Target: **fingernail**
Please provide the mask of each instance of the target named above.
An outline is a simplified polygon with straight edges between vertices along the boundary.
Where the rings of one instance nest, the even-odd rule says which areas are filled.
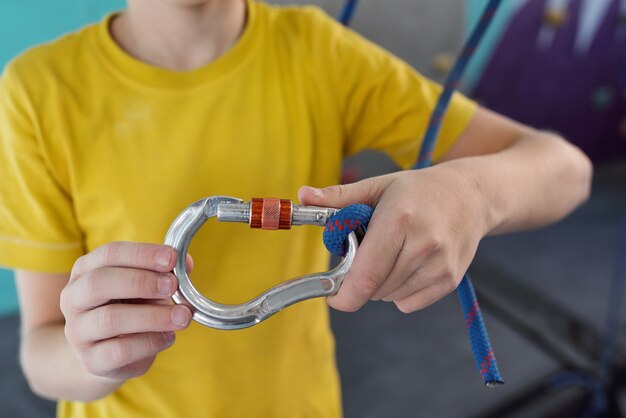
[[[164,275],[159,277],[158,282],[158,290],[161,295],[166,296],[170,294],[173,288],[173,278],[169,275]]]
[[[180,306],[178,306],[173,308],[171,316],[172,320],[172,322],[175,326],[182,327],[186,325],[188,320],[187,309],[187,308]]]
[[[323,195],[323,193],[321,189],[308,186],[307,186],[308,188],[314,196],[318,197],[322,197]]]
[[[165,250],[161,250],[156,254],[155,259],[156,263],[161,267],[168,267],[170,264],[172,253],[171,255],[171,250],[169,250],[163,249]]]
[[[165,343],[165,347],[170,346],[174,343],[175,339],[175,333],[172,331],[168,331],[170,332],[164,332],[162,333]]]

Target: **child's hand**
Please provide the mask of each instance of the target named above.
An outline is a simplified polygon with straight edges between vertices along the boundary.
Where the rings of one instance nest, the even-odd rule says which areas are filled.
[[[479,241],[488,231],[485,204],[476,183],[465,172],[450,163],[418,171],[405,171],[368,179],[353,184],[327,187],[323,189],[301,188],[298,194],[301,204],[342,208],[354,203],[365,203],[376,207],[364,239],[357,252],[352,268],[346,277],[338,294],[328,299],[329,305],[342,311],[356,311],[370,299],[393,301],[402,312],[409,313],[426,307],[453,291],[460,282],[474,255]]]
[[[191,311],[185,306],[172,304],[170,298],[177,288],[177,280],[171,272],[178,254],[170,247],[153,244],[144,244],[125,242],[114,242],[103,246],[78,259],[74,266],[69,282],[61,294],[61,308],[66,320],[65,333],[82,366],[93,375],[121,381],[144,374],[152,364],[157,353],[171,346],[176,338],[173,331],[187,328],[191,319]],[[193,263],[188,257],[188,268]]]

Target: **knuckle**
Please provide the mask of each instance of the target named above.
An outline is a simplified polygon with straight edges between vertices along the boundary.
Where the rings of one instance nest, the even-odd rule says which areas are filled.
[[[106,265],[112,265],[116,264],[116,260],[118,259],[121,248],[121,244],[118,242],[112,242],[108,243],[101,247],[102,255],[103,260]]]
[[[146,355],[151,355],[158,352],[161,346],[160,342],[162,342],[163,338],[157,335],[159,333],[150,333],[146,338],[146,348],[147,350]]]
[[[446,263],[441,266],[441,270],[436,283],[444,292],[448,293],[455,289],[459,282],[461,278],[458,270],[450,263]]]
[[[78,298],[77,294],[80,290],[78,289],[79,285],[77,282],[67,284],[61,291],[59,297],[59,307],[65,319],[69,320],[80,313],[79,305],[77,302]]]
[[[104,333],[113,335],[118,325],[117,316],[117,310],[115,304],[113,304],[103,306],[98,309],[98,326]]]
[[[432,235],[429,239],[428,238],[423,246],[422,253],[427,258],[440,253],[443,251],[443,244],[441,239],[436,236]]]
[[[334,185],[325,188],[325,191],[334,196],[339,197],[343,196],[345,193],[345,186],[343,185]]]
[[[149,245],[145,244],[133,244],[129,249],[128,257],[132,264],[136,266],[141,266],[148,265],[154,256],[154,250]]]
[[[397,215],[397,222],[398,226],[402,228],[406,228],[412,226],[416,221],[419,215],[417,210],[411,206],[403,206],[399,211]]]
[[[89,373],[96,376],[102,376],[105,372],[102,368],[100,363],[99,358],[96,354],[93,348],[92,349],[77,353],[80,363],[85,370]]]
[[[63,315],[67,319],[68,316],[71,310],[71,307],[70,309],[72,299],[71,297],[71,293],[68,289],[69,286],[66,286],[61,292],[59,298],[59,306]]]
[[[74,344],[79,341],[78,340],[78,333],[76,324],[72,321],[73,322],[66,322],[64,328],[64,333],[67,340],[69,343]]]
[[[84,294],[97,295],[101,294],[104,284],[104,273],[102,269],[97,269],[87,273],[83,276],[79,282],[81,287]]]
[[[171,327],[171,313],[173,308],[169,308],[155,307],[154,309],[154,313],[147,317],[148,325],[149,329],[157,331],[155,330],[167,329]]]
[[[88,254],[84,254],[77,258],[72,267],[72,269],[70,275],[71,278],[78,276],[81,269],[81,266],[86,263],[86,261]]]
[[[132,350],[130,342],[127,338],[122,337],[118,337],[111,342],[109,350],[109,354],[112,364],[116,365],[119,367],[129,364],[132,356]]]
[[[132,289],[133,295],[136,295],[136,297],[147,296],[152,296],[157,294],[157,282],[153,278],[149,272],[142,270],[137,270],[133,275],[130,281],[130,285]]]
[[[154,333],[149,336],[148,340],[149,348],[149,355],[155,354],[164,349],[166,345],[165,338],[162,333]]]
[[[370,274],[366,274],[368,275],[363,275],[358,278],[354,283],[355,288],[357,288],[360,292],[369,296],[373,295],[379,288],[380,284],[378,280]]]
[[[449,292],[455,289],[457,281],[457,274],[454,270],[450,268],[446,268],[442,277],[443,287],[443,289],[447,292]]]

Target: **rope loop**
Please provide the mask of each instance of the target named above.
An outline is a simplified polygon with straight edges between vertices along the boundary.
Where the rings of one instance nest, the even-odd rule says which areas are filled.
[[[373,207],[363,204],[353,204],[342,209],[328,219],[323,234],[323,241],[328,251],[337,256],[343,257],[346,251],[345,244],[347,238],[350,233],[361,228],[365,232],[370,219],[374,211]]]

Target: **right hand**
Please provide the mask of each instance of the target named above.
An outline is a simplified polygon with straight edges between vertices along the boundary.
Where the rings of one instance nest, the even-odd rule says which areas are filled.
[[[125,242],[114,242],[105,245],[79,258],[74,265],[68,284],[61,293],[61,309],[66,320],[65,334],[83,368],[93,375],[119,381],[142,375],[149,369],[158,353],[171,346],[175,339],[174,331],[186,328],[190,323],[192,314],[188,306],[174,305],[170,298],[177,288],[178,283],[172,271],[177,259],[177,252],[170,247],[161,245]],[[190,269],[192,262],[188,256],[187,263]]]

